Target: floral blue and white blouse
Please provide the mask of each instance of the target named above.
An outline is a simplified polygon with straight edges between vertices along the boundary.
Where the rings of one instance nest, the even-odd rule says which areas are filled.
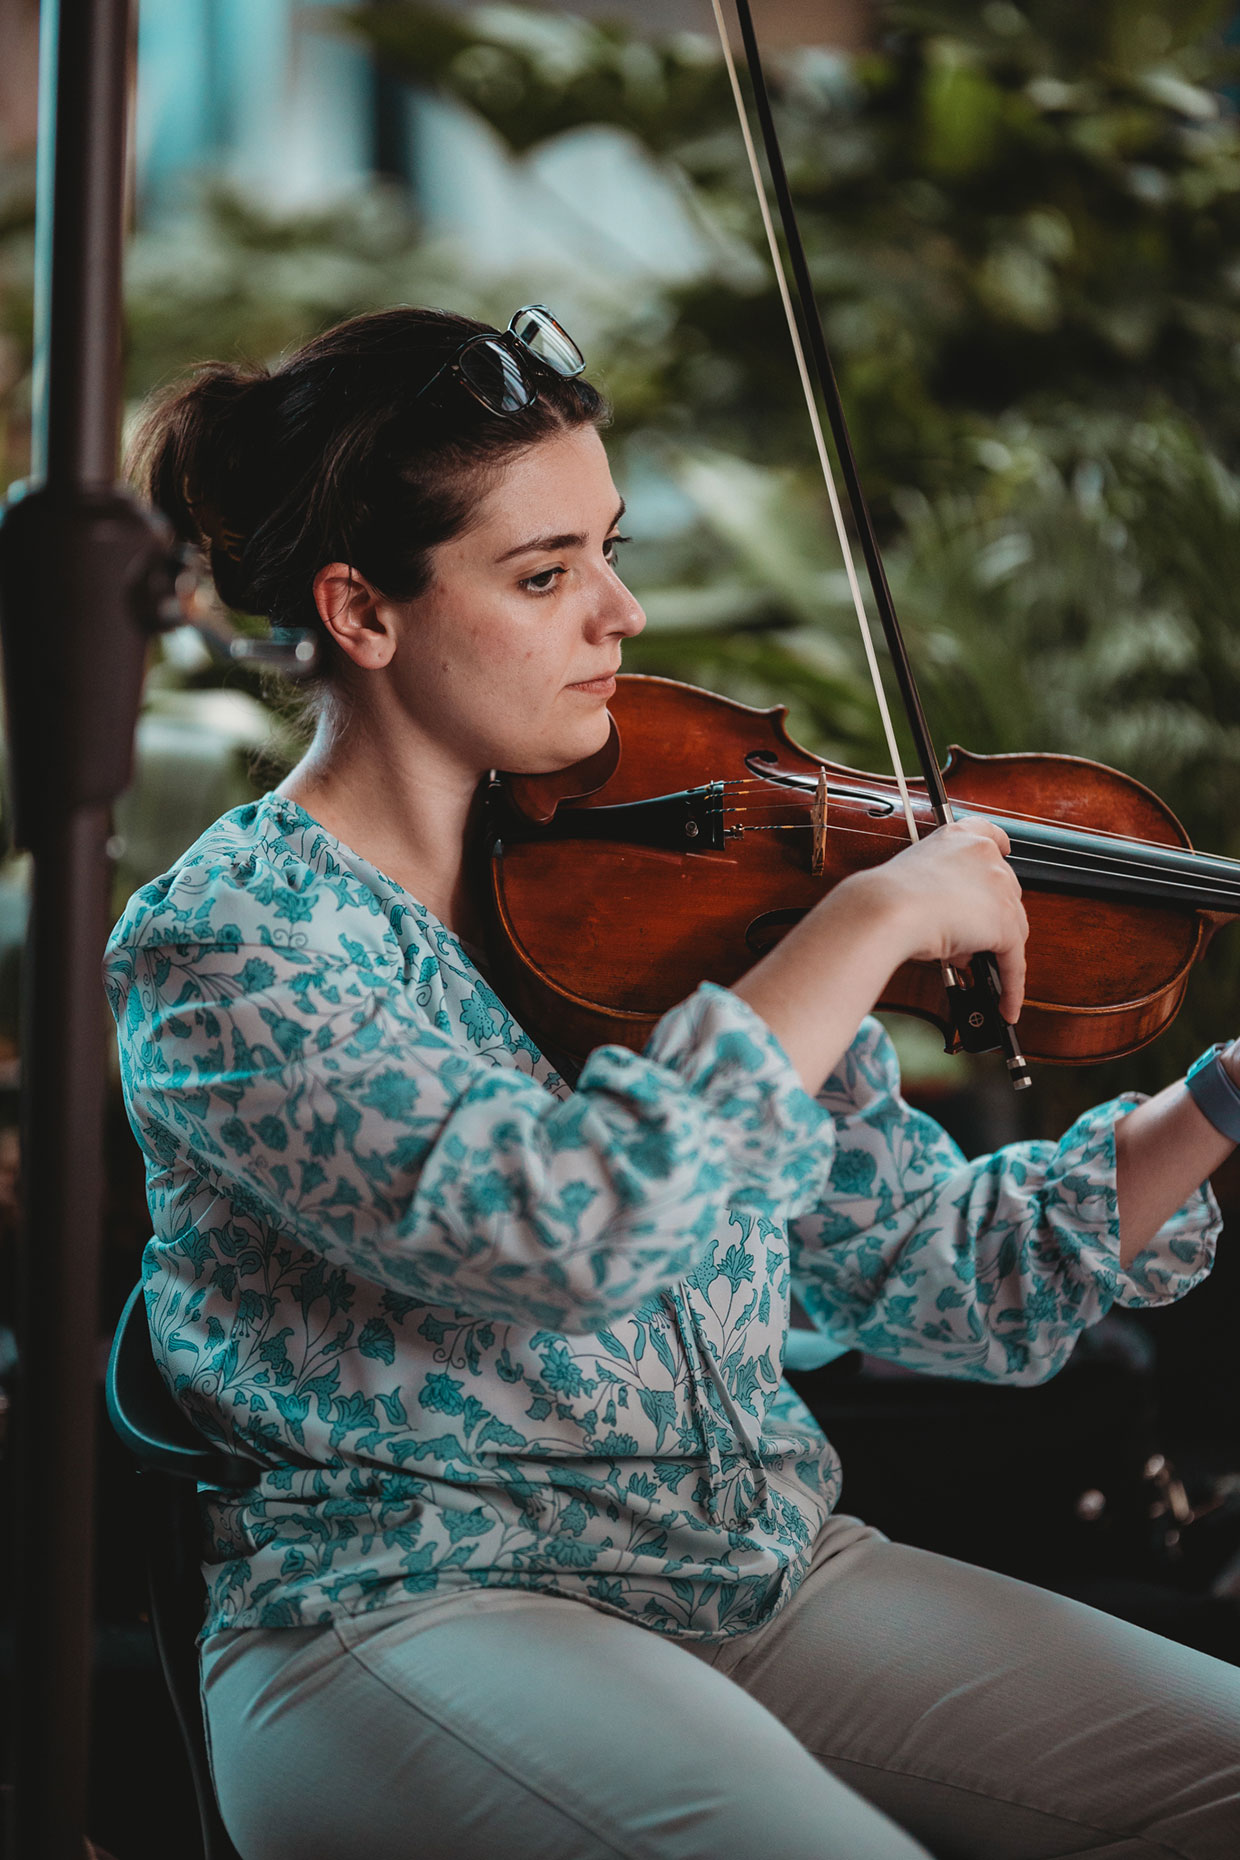
[[[840,1486],[837,1457],[780,1373],[791,1293],[838,1341],[902,1363],[986,1381],[1036,1382],[1062,1365],[1078,1333],[1111,1307],[1173,1300],[1205,1275],[1218,1220],[1208,1189],[1195,1196],[1126,1274],[1118,1267],[1113,1128],[1132,1098],[1088,1112],[1059,1143],[1027,1142],[968,1163],[937,1125],[902,1102],[891,1043],[871,1019],[816,1102],[762,1022],[729,991],[708,985],[662,1019],[644,1055],[599,1048],[571,1091],[508,1013],[456,935],[290,801],[271,794],[218,820],[165,876],[136,893],[109,943],[107,975],[131,1120],[146,1158],[153,1234],[143,1265],[155,1350],[176,1396],[205,1432],[257,1461],[252,1489],[209,1495],[209,1628],[315,1623],[419,1596],[509,1585],[576,1597],[682,1638],[731,1636],[767,1621],[794,1592]]]

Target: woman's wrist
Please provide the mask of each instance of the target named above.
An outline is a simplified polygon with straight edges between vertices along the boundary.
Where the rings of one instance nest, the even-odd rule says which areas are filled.
[[[1119,1118],[1114,1129],[1121,1265],[1127,1268],[1167,1222],[1196,1195],[1207,1180],[1232,1154],[1233,1147],[1187,1091],[1179,1080]]]
[[[1127,1266],[1154,1236],[1227,1159],[1240,1139],[1240,1045],[1211,1047],[1189,1070],[1187,1077],[1140,1104],[1116,1124],[1115,1137],[1121,1265]]]
[[[884,958],[890,961],[889,975],[913,954],[924,932],[924,912],[918,909],[918,900],[909,887],[891,883],[887,867],[881,865],[856,872],[839,883],[831,894],[827,909],[842,917],[846,915],[864,923],[867,935],[884,948]]]

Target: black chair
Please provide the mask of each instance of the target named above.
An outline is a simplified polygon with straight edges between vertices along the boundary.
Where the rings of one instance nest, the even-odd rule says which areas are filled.
[[[112,1427],[137,1461],[141,1530],[147,1568],[150,1621],[158,1657],[189,1761],[201,1826],[203,1860],[240,1860],[222,1822],[211,1781],[201,1712],[195,1643],[205,1609],[200,1564],[201,1530],[197,1486],[244,1488],[255,1483],[256,1463],[213,1447],[193,1426],[168,1391],[154,1362],[141,1282],[128,1299],[114,1335],[106,1376],[106,1403]]]

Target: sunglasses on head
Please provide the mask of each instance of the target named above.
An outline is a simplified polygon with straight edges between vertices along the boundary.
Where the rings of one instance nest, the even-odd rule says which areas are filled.
[[[503,334],[480,333],[467,339],[434,374],[414,398],[419,399],[446,376],[455,378],[475,399],[492,413],[503,415],[518,412],[532,404],[537,397],[536,369],[541,367],[568,379],[579,375],[587,365],[581,351],[546,307],[535,303],[517,310]],[[535,379],[530,380],[532,362]]]

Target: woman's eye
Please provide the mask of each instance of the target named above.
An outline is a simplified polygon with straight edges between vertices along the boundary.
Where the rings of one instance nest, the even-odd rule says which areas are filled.
[[[519,580],[518,585],[522,590],[535,595],[549,595],[554,592],[558,580],[568,572],[564,565],[556,565]],[[616,566],[618,549],[629,541],[628,537],[616,534],[607,538],[603,546],[604,560],[612,567]]]
[[[538,594],[548,594],[552,592],[557,578],[563,575],[565,571],[562,567],[554,567],[542,571],[532,576],[521,579],[518,585],[523,589]]]

